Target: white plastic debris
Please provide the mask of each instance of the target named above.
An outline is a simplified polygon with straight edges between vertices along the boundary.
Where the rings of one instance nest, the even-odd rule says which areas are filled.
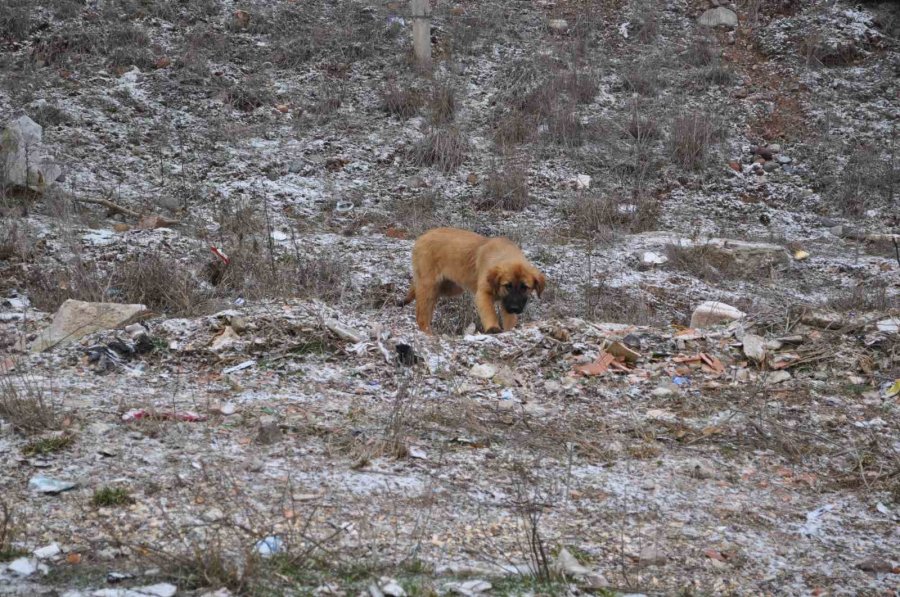
[[[37,571],[37,562],[33,558],[22,557],[10,562],[7,566],[7,570],[21,577],[26,577],[32,575]]]
[[[591,184],[591,176],[584,174],[580,174],[576,176],[575,182],[577,190],[585,190],[590,188]]]
[[[222,373],[227,375],[232,373],[246,369],[253,366],[257,361],[252,359],[240,363],[231,367],[229,367],[223,370]]]
[[[280,552],[283,546],[283,542],[281,538],[277,536],[267,536],[256,543],[255,549],[262,557],[270,557]]]
[[[77,483],[68,481],[63,481],[40,475],[38,475],[31,478],[28,484],[29,488],[38,492],[53,495],[79,487]]]
[[[896,317],[880,320],[876,324],[878,331],[885,333],[890,333],[895,334],[900,333],[900,318]]]
[[[660,265],[665,264],[669,259],[665,256],[652,251],[645,251],[642,255],[642,262],[647,265]]]
[[[39,559],[48,559],[60,554],[61,553],[61,549],[58,543],[52,543],[48,545],[37,549],[32,552],[35,557]]]

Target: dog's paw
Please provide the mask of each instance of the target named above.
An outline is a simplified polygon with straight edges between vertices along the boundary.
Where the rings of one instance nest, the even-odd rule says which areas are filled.
[[[488,334],[497,334],[502,332],[501,328],[496,326],[494,326],[486,330],[487,335]]]

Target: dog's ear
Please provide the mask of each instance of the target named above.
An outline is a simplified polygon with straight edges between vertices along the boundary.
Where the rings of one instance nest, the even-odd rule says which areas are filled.
[[[540,297],[545,288],[546,283],[546,279],[544,275],[539,272],[535,272],[533,277],[534,285],[534,289],[538,297]]]
[[[489,286],[495,297],[499,291],[500,287],[500,277],[501,273],[499,267],[494,267],[489,270],[486,278]]]

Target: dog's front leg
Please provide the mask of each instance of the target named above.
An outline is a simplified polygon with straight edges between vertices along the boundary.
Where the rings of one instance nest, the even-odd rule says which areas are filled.
[[[516,326],[517,322],[517,314],[508,313],[501,305],[501,312],[503,328],[504,331],[508,331],[512,329]]]
[[[481,290],[477,292],[475,299],[476,306],[483,328],[486,333],[497,333],[501,332],[500,325],[494,305],[494,298],[492,293],[488,290]]]

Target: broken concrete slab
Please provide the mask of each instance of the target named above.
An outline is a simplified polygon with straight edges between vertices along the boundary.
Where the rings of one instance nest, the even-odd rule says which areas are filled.
[[[714,301],[707,301],[700,304],[694,311],[691,318],[690,327],[695,329],[702,328],[738,320],[743,318],[746,314],[738,309],[725,303]]]
[[[51,325],[40,333],[30,346],[31,352],[42,352],[54,347],[69,344],[89,334],[102,330],[119,328],[128,325],[148,313],[147,306],[140,304],[96,303],[69,299],[62,304],[54,316]]]
[[[62,170],[53,158],[49,156],[42,143],[42,127],[24,115],[10,123],[0,136],[0,162],[4,169],[6,181],[14,186],[30,189],[37,192],[42,192],[62,176]]]

